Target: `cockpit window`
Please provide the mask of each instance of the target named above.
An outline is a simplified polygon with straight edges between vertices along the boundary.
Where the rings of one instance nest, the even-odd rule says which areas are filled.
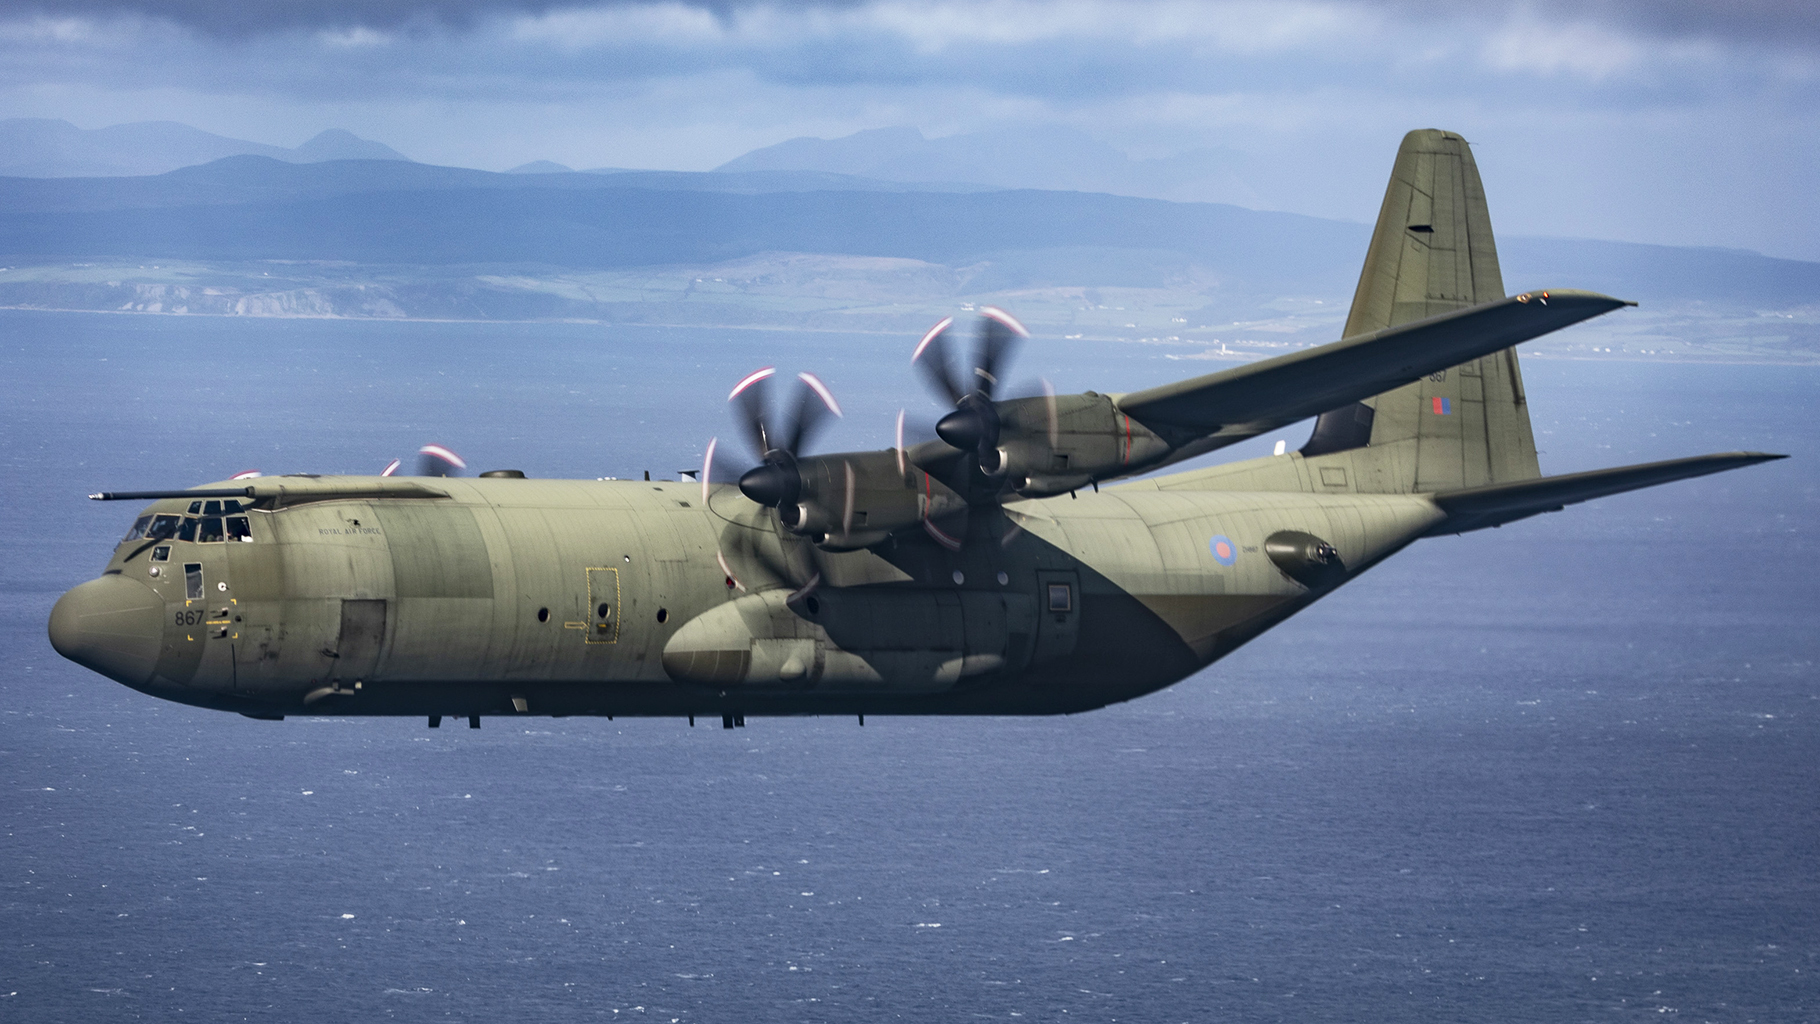
[[[232,516],[227,518],[225,522],[228,539],[231,541],[250,542],[254,540],[250,530],[249,517],[245,516]],[[230,501],[230,505],[238,503]]]
[[[199,501],[194,501],[189,504],[188,510],[189,514],[194,515],[201,514],[203,502]]]
[[[173,514],[156,515],[144,535],[145,539],[162,540],[169,539],[176,536],[180,522],[180,517]]]
[[[122,539],[122,543],[134,541],[143,538],[154,517],[148,515],[140,516]]]
[[[193,542],[195,539],[197,519],[189,517],[185,517],[178,528],[177,533],[177,540]]]
[[[202,514],[212,516],[222,514],[222,503],[218,500],[209,500],[204,503]]]
[[[230,499],[223,502],[223,512],[227,514],[235,514],[243,511],[243,507],[241,501]]]
[[[224,540],[223,519],[218,516],[200,518],[196,540],[202,543],[220,542]],[[218,502],[212,502],[209,503],[218,505]]]

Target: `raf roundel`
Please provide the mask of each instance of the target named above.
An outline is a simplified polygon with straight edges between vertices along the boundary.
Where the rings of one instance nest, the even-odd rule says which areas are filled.
[[[1216,535],[1209,540],[1209,548],[1216,561],[1225,566],[1232,566],[1236,560],[1237,549],[1233,542],[1224,535]]]

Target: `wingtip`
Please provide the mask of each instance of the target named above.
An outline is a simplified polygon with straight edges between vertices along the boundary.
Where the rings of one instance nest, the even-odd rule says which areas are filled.
[[[1637,306],[1639,302],[1624,299],[1590,290],[1573,288],[1550,288],[1531,290],[1507,297],[1521,304],[1535,302],[1547,307],[1551,302],[1567,301],[1574,302],[1591,302],[1606,305],[1610,309],[1628,306],[1633,307]]]

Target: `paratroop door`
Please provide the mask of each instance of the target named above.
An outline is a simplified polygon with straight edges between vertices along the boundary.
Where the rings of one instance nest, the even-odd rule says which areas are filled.
[[[385,633],[387,618],[386,600],[346,599],[341,602],[341,619],[338,643],[331,678],[339,681],[358,682],[369,678],[376,667]]]

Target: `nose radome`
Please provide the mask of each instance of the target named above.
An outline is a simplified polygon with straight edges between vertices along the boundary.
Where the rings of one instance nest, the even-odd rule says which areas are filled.
[[[135,686],[149,681],[155,670],[162,640],[164,605],[158,595],[145,585],[117,574],[87,581],[65,593],[54,605],[48,627],[51,644],[60,655],[120,682]]]

